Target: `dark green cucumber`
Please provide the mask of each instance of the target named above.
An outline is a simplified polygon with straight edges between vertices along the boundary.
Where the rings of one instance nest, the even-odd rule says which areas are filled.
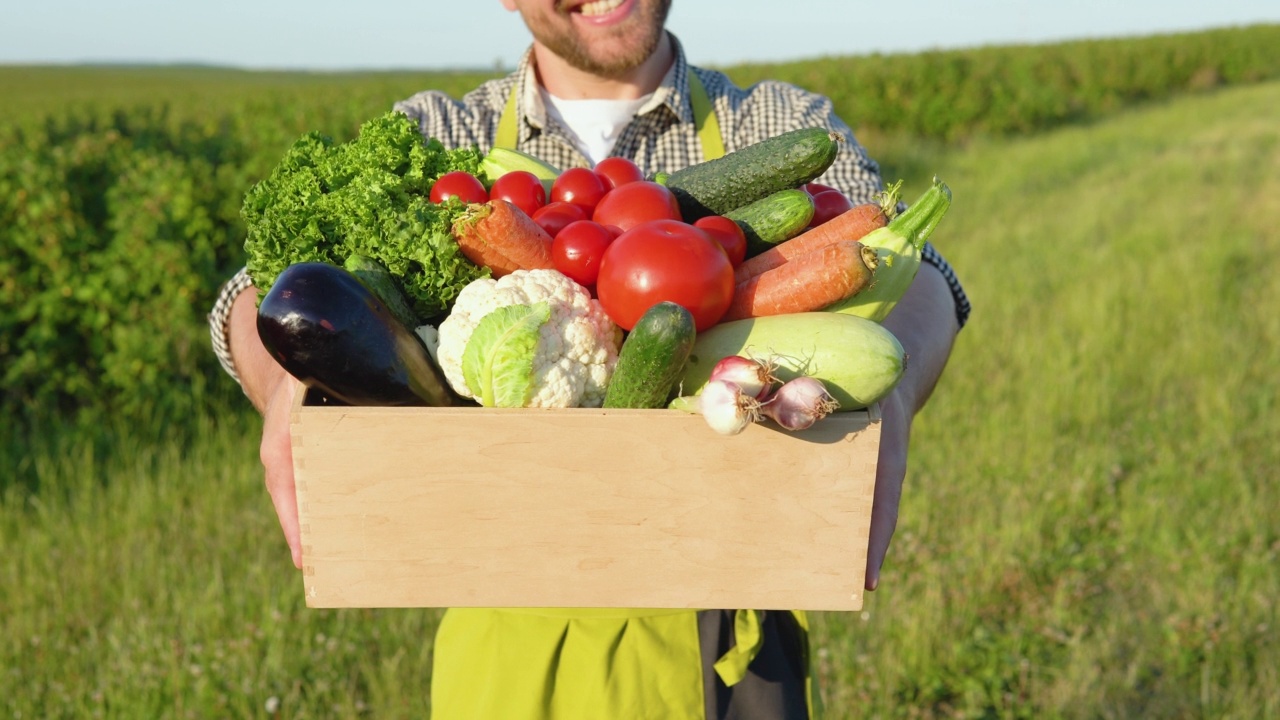
[[[695,324],[691,313],[684,307],[672,302],[663,301],[654,305],[639,319],[624,341],[603,402],[604,408],[664,408],[676,388],[696,339]]]
[[[747,205],[729,212],[724,216],[734,221],[742,228],[747,241],[747,257],[754,256],[801,233],[812,220],[815,208],[812,196],[806,191],[798,189],[788,189],[779,191]]]
[[[805,128],[784,133],[713,159],[670,173],[664,183],[676,195],[684,221],[691,222],[706,215],[722,215],[784,189],[798,188],[820,176],[834,161],[839,149],[840,135],[823,128]]]
[[[376,260],[362,255],[351,255],[344,262],[344,268],[353,275],[386,306],[393,316],[411,331],[420,324],[408,301],[397,285],[395,279],[383,264]]]

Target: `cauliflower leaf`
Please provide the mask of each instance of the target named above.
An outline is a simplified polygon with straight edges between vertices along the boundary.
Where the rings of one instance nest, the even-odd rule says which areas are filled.
[[[549,302],[543,301],[531,305],[517,304],[498,308],[481,318],[466,344],[462,357],[462,371],[468,388],[481,405],[488,407],[524,407],[533,393],[536,350],[540,339],[540,328],[552,318]]]

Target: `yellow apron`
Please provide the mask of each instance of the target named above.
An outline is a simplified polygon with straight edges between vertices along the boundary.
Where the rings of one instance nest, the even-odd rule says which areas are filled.
[[[518,609],[449,608],[437,631],[431,684],[432,720],[548,720],[562,718],[613,718],[673,720],[704,720],[706,712],[697,611],[649,609]],[[715,663],[716,674],[730,688],[743,678],[762,641],[757,611],[737,609],[734,622],[736,644]],[[811,672],[805,671],[805,691],[810,717],[819,717]],[[808,626],[804,611],[791,611],[807,638]]]
[[[453,608],[446,611],[436,635],[431,685],[432,720],[535,720],[593,718],[626,718],[630,720],[703,720],[706,708],[697,610],[626,609],[511,609]],[[730,688],[742,680],[763,641],[758,612],[744,609],[734,613],[734,645],[714,664],[716,674]],[[689,72],[691,103],[704,159],[720,158],[725,152],[717,120],[702,83]],[[517,90],[512,89],[495,135],[495,146],[515,149],[518,138]],[[805,689],[811,718],[817,715],[810,671],[806,672]],[[808,621],[803,611],[792,612],[807,637]]]

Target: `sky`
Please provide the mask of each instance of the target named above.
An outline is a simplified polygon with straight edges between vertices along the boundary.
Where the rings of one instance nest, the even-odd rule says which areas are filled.
[[[512,68],[530,41],[520,16],[505,11],[498,0],[465,0],[445,3],[428,0],[216,0],[6,0],[0,28],[0,64],[131,63],[203,63],[251,69],[346,70],[480,68]],[[1039,0],[904,0],[894,3],[843,0],[674,0],[668,26],[681,40],[692,63],[712,65],[981,46],[1142,35],[1264,23],[1280,23],[1280,0]]]

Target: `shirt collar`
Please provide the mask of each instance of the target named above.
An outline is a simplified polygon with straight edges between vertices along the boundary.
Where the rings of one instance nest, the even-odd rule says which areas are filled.
[[[691,71],[681,44],[674,34],[667,30],[672,46],[674,61],[649,101],[638,110],[637,115],[647,114],[661,107],[667,107],[681,122],[694,123],[694,118],[689,93],[688,75]],[[523,55],[515,71],[518,106],[523,122],[520,129],[521,140],[528,139],[534,129],[540,130],[545,127],[547,114],[538,90],[533,49],[531,45]]]
[[[638,114],[645,114],[661,106],[665,106],[682,122],[693,123],[694,119],[689,89],[688,75],[691,71],[681,44],[674,34],[668,31],[674,55],[674,62],[662,80],[651,101],[639,110]]]
[[[546,110],[539,95],[534,64],[533,46],[529,46],[516,69],[516,92],[518,92],[518,108],[522,121],[520,131],[520,140],[527,140],[532,134],[532,129],[542,130],[546,120]]]

